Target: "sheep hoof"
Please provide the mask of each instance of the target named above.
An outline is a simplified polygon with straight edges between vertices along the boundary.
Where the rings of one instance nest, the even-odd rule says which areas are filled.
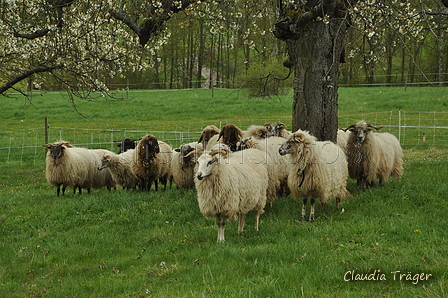
[[[302,215],[299,219],[299,221],[306,221],[306,217]]]
[[[310,215],[309,220],[311,222],[313,222],[315,219],[314,215]]]

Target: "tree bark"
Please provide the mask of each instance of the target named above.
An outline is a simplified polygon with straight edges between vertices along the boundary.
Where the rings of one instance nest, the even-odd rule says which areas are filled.
[[[334,0],[322,0],[321,2],[313,1],[315,6],[312,10],[302,13],[296,18],[286,17],[276,24],[275,36],[286,41],[289,57],[294,73],[294,97],[292,109],[292,127],[293,131],[298,129],[307,130],[319,140],[327,140],[336,141],[338,125],[338,89],[339,67],[344,49],[344,42],[348,24],[345,15],[345,7],[341,7],[341,2]],[[279,8],[281,15],[286,16],[295,14],[288,10],[288,3]]]

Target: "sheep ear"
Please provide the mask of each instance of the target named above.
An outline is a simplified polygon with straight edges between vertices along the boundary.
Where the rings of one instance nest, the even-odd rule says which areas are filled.
[[[300,143],[303,142],[302,136],[295,135],[294,138],[295,141]]]
[[[221,140],[220,139],[223,135],[223,131],[222,130],[219,134],[217,141]]]
[[[180,150],[181,149],[177,148],[173,150],[176,152],[180,152]]]

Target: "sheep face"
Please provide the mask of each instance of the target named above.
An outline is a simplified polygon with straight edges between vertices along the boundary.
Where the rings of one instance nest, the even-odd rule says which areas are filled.
[[[112,160],[108,154],[107,154],[105,155],[104,155],[100,161],[98,166],[98,170],[100,171],[105,168],[108,168],[112,162]]]
[[[298,130],[298,131],[290,136],[287,141],[284,142],[279,149],[279,154],[283,156],[287,154],[291,154],[294,153],[301,157],[302,159],[305,156],[307,147],[315,142],[315,139],[305,132],[303,131]]]
[[[211,138],[215,135],[216,135],[220,133],[220,131],[217,127],[213,125],[208,125],[210,126],[205,127],[198,142],[199,143],[203,143],[204,148],[205,148]]]
[[[53,144],[47,144],[46,147],[49,151],[48,155],[52,156],[54,160],[55,160],[63,156],[65,148],[62,144],[55,143]]]
[[[276,136],[280,137],[282,135],[282,131],[287,129],[285,124],[280,122],[275,123],[269,122],[264,124],[268,132],[267,137]]]
[[[156,155],[156,154],[160,152],[159,144],[158,143],[157,138],[151,135],[148,135],[141,139],[141,140],[138,146],[138,154],[142,161],[144,167],[149,167],[151,163],[152,165],[153,160]]]
[[[240,140],[242,136],[242,132],[239,128],[234,125],[230,124],[224,126],[219,135],[218,141],[219,140],[220,140],[222,136],[223,140],[223,143],[229,146],[233,152],[235,148],[236,150],[236,143]]]
[[[346,129],[353,133],[356,137],[356,139],[359,143],[363,143],[365,140],[367,136],[372,130],[374,127],[377,131],[378,130],[383,127],[379,127],[379,128],[367,123],[363,120],[361,120],[355,124],[350,126]]]
[[[123,140],[117,141],[113,141],[116,143],[120,143],[116,145],[120,148],[120,149],[119,153],[123,153],[130,149],[135,149],[136,145],[136,142],[140,141],[137,139],[128,139],[128,138]]]
[[[197,180],[201,180],[206,177],[210,176],[213,168],[214,163],[217,163],[218,159],[217,155],[203,154],[198,159],[198,170],[196,174]]]
[[[356,138],[359,143],[365,142],[364,141],[367,135],[372,129],[370,128],[365,127],[361,126],[356,126],[350,129],[350,131],[356,135]]]

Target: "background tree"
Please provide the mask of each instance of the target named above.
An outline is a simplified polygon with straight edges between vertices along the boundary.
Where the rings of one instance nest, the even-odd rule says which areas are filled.
[[[411,81],[418,72],[426,81],[431,79],[424,74],[434,70],[440,76],[446,69],[446,9],[441,6],[439,0],[397,0],[374,1],[342,0],[282,0],[261,2],[254,0],[199,1],[195,0],[113,0],[92,2],[84,0],[1,0],[0,20],[0,95],[11,89],[23,92],[28,85],[20,82],[38,73],[48,73],[51,80],[57,83],[72,95],[89,96],[91,91],[108,91],[107,81],[111,85],[121,77],[132,78],[138,87],[152,87],[151,82],[170,88],[191,88],[195,77],[199,87],[203,68],[208,68],[212,78],[208,85],[215,86],[216,81],[233,83],[239,72],[264,78],[274,77],[268,68],[287,52],[287,58],[283,65],[292,70],[294,77],[293,129],[306,129],[321,139],[336,140],[337,122],[338,85],[340,81],[374,83],[382,76],[382,82],[390,84],[393,74],[401,72],[402,80]],[[347,62],[347,66],[340,67],[340,62]],[[274,39],[269,28],[273,29]]]
[[[10,89],[23,92],[23,86],[18,83],[35,74],[47,73],[72,95],[81,97],[90,95],[90,91],[108,91],[107,87],[104,83],[106,77],[115,77],[130,72],[142,71],[151,66],[151,62],[146,59],[166,41],[165,23],[175,13],[186,8],[191,1],[126,1],[42,0],[26,1],[2,0],[0,5],[1,9],[0,22],[0,41],[2,45],[0,49],[0,95]]]

